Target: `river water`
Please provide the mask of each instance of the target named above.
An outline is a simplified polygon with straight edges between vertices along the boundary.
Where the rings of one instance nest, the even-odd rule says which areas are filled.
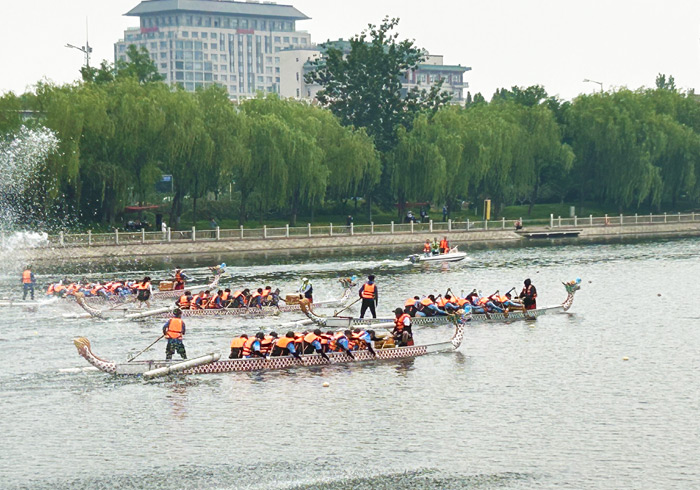
[[[227,285],[277,285],[284,292],[293,290],[302,276],[312,278],[318,300],[340,296],[338,276],[377,274],[380,316],[386,316],[409,295],[478,288],[487,293],[521,286],[526,276],[539,288],[539,306],[561,303],[566,295],[560,281],[582,278],[582,287],[569,313],[541,317],[537,321],[470,325],[461,349],[409,360],[275,372],[193,376],[145,382],[82,369],[87,365],[72,346],[73,337],[88,336],[97,355],[122,361],[159,337],[162,321],[143,322],[64,320],[61,314],[77,310],[75,305],[64,303],[35,312],[3,308],[0,323],[0,488],[58,488],[351,489],[700,488],[700,382],[700,302],[693,298],[700,266],[700,239],[630,243],[576,244],[469,250],[470,261],[450,269],[412,267],[401,262],[404,251],[273,257],[212,257],[209,263],[181,258],[39,269],[40,283],[61,275],[164,276],[174,265],[187,266],[202,281],[212,260],[226,260],[233,275]],[[292,313],[265,320],[187,319],[186,347],[190,356],[218,350],[226,355],[231,336],[297,319]],[[449,326],[415,329],[417,343],[449,338]],[[0,275],[0,296],[12,294],[18,282],[16,275]],[[142,357],[162,357],[163,342]]]

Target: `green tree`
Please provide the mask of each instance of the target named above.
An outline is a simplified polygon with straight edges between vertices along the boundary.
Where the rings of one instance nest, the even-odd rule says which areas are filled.
[[[147,49],[143,46],[139,47],[133,44],[128,46],[126,53],[128,61],[121,60],[117,60],[115,68],[116,70],[116,78],[135,78],[141,84],[146,83],[163,81],[163,76],[159,73],[155,64],[151,58]]]

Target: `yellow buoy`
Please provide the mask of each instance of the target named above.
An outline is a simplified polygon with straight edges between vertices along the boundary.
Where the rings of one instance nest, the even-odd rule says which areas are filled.
[[[624,361],[628,361],[629,359],[630,358],[626,356],[621,359]]]
[[[328,382],[324,382],[323,385],[323,387],[329,387],[330,385]]]

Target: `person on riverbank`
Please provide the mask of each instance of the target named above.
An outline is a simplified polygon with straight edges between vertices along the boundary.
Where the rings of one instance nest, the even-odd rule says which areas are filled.
[[[298,291],[302,294],[304,298],[308,299],[310,303],[313,303],[313,286],[307,277],[302,278],[302,283]]]
[[[180,309],[174,309],[174,318],[169,319],[163,327],[163,334],[167,340],[166,351],[166,360],[170,360],[176,351],[182,359],[187,359],[183,338],[186,328],[184,323],[181,318],[182,313]]]
[[[26,300],[28,291],[31,295],[31,300],[34,300],[34,288],[36,283],[36,279],[34,274],[30,265],[28,265],[24,271],[23,270],[21,281],[23,285],[23,300]]]
[[[148,309],[150,307],[150,298],[152,295],[152,291],[151,278],[147,275],[136,287],[137,294],[137,298],[136,298],[139,303],[139,307],[140,309],[144,303]]]
[[[360,318],[364,318],[366,310],[369,309],[373,318],[377,318],[376,313],[376,307],[378,303],[378,290],[376,284],[374,283],[375,277],[374,275],[368,275],[368,281],[362,285],[359,291],[359,296],[362,301],[360,314]]]
[[[522,300],[526,310],[532,310],[537,308],[536,304],[537,292],[535,287],[529,278],[524,281],[524,287],[521,292],[519,296]]]

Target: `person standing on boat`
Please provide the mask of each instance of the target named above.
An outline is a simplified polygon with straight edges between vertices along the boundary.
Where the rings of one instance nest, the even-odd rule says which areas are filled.
[[[376,284],[374,283],[375,277],[374,275],[368,275],[368,281],[362,285],[359,291],[359,296],[362,300],[360,314],[360,318],[364,318],[365,311],[369,308],[373,318],[377,318],[376,313],[376,306],[378,303],[378,290]]]
[[[27,294],[29,291],[31,295],[31,300],[34,300],[34,287],[36,283],[35,274],[31,271],[32,268],[29,264],[23,272],[21,281],[23,285],[23,300],[26,300]]]
[[[523,300],[523,304],[526,310],[532,310],[537,308],[536,304],[537,292],[535,287],[529,278],[524,281],[524,287],[520,293],[519,298]]]
[[[440,252],[440,254],[445,254],[449,252],[449,243],[446,236],[444,236],[444,237],[440,242],[439,246]]]
[[[185,287],[185,282],[192,279],[185,274],[184,270],[177,268],[175,271],[175,275],[174,282],[175,282],[174,289],[177,290],[183,290]]]
[[[136,286],[137,296],[137,300],[139,303],[139,307],[140,309],[144,303],[148,309],[150,306],[150,298],[152,294],[151,277],[146,276],[141,283]]]
[[[180,309],[174,309],[174,318],[169,319],[163,327],[163,334],[167,340],[166,353],[166,360],[170,360],[176,351],[180,355],[182,359],[187,359],[185,348],[182,340],[186,330],[185,323],[181,320],[182,312]]]
[[[313,303],[313,286],[307,277],[302,278],[302,283],[299,289],[299,293],[303,295],[307,299],[308,299],[310,303]]]

